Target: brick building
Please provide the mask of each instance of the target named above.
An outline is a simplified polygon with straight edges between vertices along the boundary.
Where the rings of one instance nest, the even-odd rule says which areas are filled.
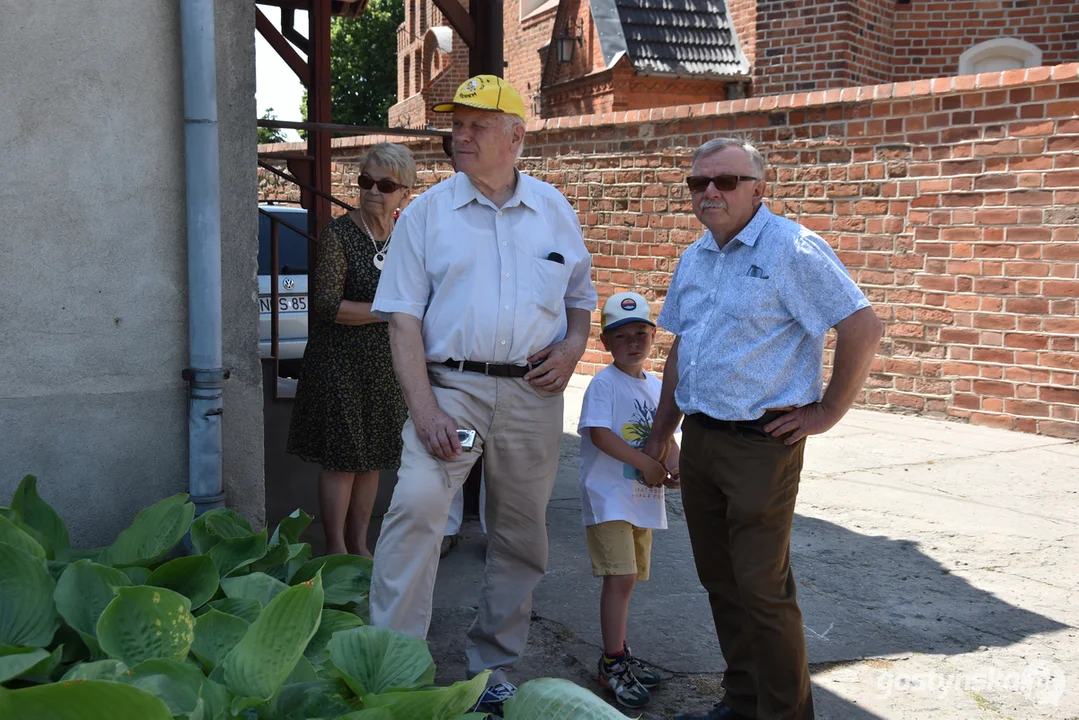
[[[1073,0],[687,0],[506,0],[504,6],[506,78],[520,91],[533,117],[553,117],[681,105],[757,96],[896,82],[1068,63],[1079,60],[1079,5]],[[397,104],[390,109],[390,125],[446,127],[447,119],[430,113],[431,105],[446,100],[467,76],[468,51],[430,0],[406,0],[406,16],[398,37],[399,76]]]

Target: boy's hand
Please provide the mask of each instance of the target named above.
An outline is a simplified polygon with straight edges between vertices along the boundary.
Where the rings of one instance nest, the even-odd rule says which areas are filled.
[[[680,477],[676,474],[672,473],[667,479],[664,483],[664,487],[671,489],[680,489]]]
[[[657,460],[649,458],[649,460],[640,471],[643,483],[651,487],[656,487],[661,485],[668,479],[668,473],[664,465]]]

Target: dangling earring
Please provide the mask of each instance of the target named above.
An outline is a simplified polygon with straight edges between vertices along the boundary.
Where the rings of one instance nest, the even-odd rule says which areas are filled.
[[[401,208],[396,208],[393,214],[393,219],[396,221],[399,217],[401,212]]]

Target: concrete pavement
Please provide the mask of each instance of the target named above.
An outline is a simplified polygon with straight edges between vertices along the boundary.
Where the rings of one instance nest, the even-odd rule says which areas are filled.
[[[809,439],[792,544],[792,556],[804,618],[819,718],[1079,718],[1079,552],[1079,443],[922,418],[855,410],[829,433]],[[598,616],[599,581],[592,579],[579,510],[577,418],[587,378],[576,377],[568,390],[560,470],[548,515],[551,555],[548,575],[536,592],[530,645],[517,670],[517,682],[540,676],[564,676],[592,689],[600,639]],[[706,707],[715,700],[723,668],[705,595],[695,576],[679,494],[668,493],[669,530],[654,536],[652,580],[638,584],[631,609],[630,640],[637,654],[667,671],[668,679],[642,717],[666,718],[677,709]],[[461,546],[441,563],[430,640],[442,683],[463,678],[463,636],[474,614],[483,567],[478,521],[466,521]]]

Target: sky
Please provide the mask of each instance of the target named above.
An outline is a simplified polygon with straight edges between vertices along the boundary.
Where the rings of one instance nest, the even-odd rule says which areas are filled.
[[[267,109],[272,107],[278,120],[301,121],[300,106],[303,95],[303,85],[287,65],[256,30],[255,36],[256,48],[256,99],[258,116],[261,117]],[[280,28],[280,8],[260,4],[259,8],[276,27]],[[295,26],[305,36],[308,23],[306,11],[295,11]],[[294,130],[283,130],[286,140],[299,141],[299,134]]]

